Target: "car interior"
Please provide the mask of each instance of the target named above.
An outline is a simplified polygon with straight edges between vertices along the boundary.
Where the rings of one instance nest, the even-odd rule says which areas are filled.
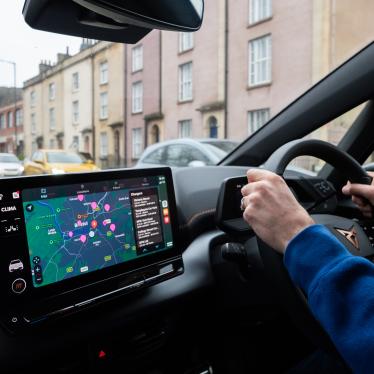
[[[0,372],[77,373],[169,373],[194,374],[217,373],[287,373],[316,350],[322,350],[331,358],[346,366],[330,339],[313,316],[303,293],[294,286],[284,268],[282,257],[258,239],[243,219],[240,207],[241,189],[247,182],[246,173],[249,168],[264,168],[282,176],[300,203],[318,223],[324,224],[354,255],[374,260],[374,226],[340,190],[347,180],[370,185],[371,179],[363,165],[374,150],[374,64],[374,44],[370,44],[312,87],[231,152],[217,165],[204,167],[131,169],[71,174],[6,178],[1,180],[1,245]],[[203,1],[129,1],[126,7],[121,1],[77,0],[72,1],[26,0],[24,11],[25,20],[31,27],[48,31],[121,42],[132,43],[140,39],[154,28],[197,31],[203,21]],[[87,242],[92,243],[91,253],[95,253],[95,243],[129,236],[126,251],[108,256],[99,270],[80,269],[83,274],[64,275],[57,263],[46,263],[40,254],[50,245],[55,230],[61,233],[58,245],[69,255],[70,248],[80,248]],[[313,132],[360,105],[360,113],[337,146],[313,138]],[[287,167],[298,156],[314,156],[326,163],[316,175]],[[338,227],[343,230],[355,229],[360,243],[359,248],[334,230]],[[98,260],[94,255],[77,253],[75,264],[81,255],[94,265]],[[78,213],[77,221],[72,225],[72,213]],[[123,233],[118,230],[119,225],[126,227]]]

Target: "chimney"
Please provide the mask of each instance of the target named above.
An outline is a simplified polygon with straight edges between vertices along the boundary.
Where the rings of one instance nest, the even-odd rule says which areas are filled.
[[[57,63],[61,63],[62,62],[68,58],[71,57],[69,53],[69,48],[67,45],[66,49],[66,53],[58,53],[57,56]]]
[[[39,65],[39,72],[40,74],[44,73],[50,69],[51,68],[51,64],[46,61],[47,60],[42,60]]]

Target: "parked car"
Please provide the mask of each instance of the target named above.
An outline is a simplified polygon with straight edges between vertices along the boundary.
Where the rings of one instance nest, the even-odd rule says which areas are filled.
[[[56,174],[54,175],[76,172],[87,172],[100,170],[92,161],[89,162],[77,153],[63,150],[53,150],[43,149],[35,152],[32,156],[30,161],[25,162],[24,169],[24,174],[27,175],[50,174]]]
[[[179,139],[158,143],[148,147],[138,161],[135,167],[149,167],[152,165],[164,165],[174,167],[193,167],[200,166],[215,165],[225,157],[230,152],[236,148],[239,143],[229,140],[208,139]]]
[[[16,155],[9,153],[0,153],[0,176],[19,176],[23,174],[24,168],[21,162]]]

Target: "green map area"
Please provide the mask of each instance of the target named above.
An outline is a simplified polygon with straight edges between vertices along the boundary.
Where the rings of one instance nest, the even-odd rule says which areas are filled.
[[[26,226],[31,266],[33,270],[33,280],[35,287],[43,286],[83,274],[128,261],[137,258],[134,230],[128,190],[114,191],[72,196],[27,202],[23,202],[26,221]]]

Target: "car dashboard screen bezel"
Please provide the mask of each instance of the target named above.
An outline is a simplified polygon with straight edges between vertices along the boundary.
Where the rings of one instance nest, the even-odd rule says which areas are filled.
[[[9,222],[1,222],[1,238],[4,249],[0,255],[2,271],[0,275],[1,281],[0,292],[9,302],[9,308],[19,311],[27,306],[40,304],[43,300],[52,299],[57,300],[60,295],[65,301],[61,305],[69,304],[69,294],[75,294],[75,301],[84,298],[82,290],[90,288],[90,296],[96,297],[97,294],[111,292],[112,287],[120,287],[125,282],[129,282],[127,277],[122,277],[128,274],[133,274],[156,264],[169,263],[173,259],[181,259],[181,248],[179,242],[179,229],[171,168],[151,168],[149,169],[125,169],[79,174],[70,174],[54,176],[39,176],[3,179],[0,194],[2,198],[0,202],[2,218],[9,217]],[[133,259],[98,270],[81,274],[64,280],[37,287],[34,283],[33,259],[29,255],[29,244],[26,231],[25,208],[23,198],[24,192],[28,195],[34,191],[54,191],[59,188],[68,190],[75,186],[87,186],[107,184],[111,186],[119,182],[118,190],[121,191],[121,181],[137,181],[133,187],[127,189],[129,197],[132,192],[146,191],[154,187],[155,178],[160,177],[166,186],[167,204],[167,212],[163,211],[162,201],[159,199],[160,228],[165,236],[165,226],[169,227],[172,246],[165,247],[167,243],[159,249],[154,249],[150,253],[138,255]],[[28,285],[19,294],[14,291],[14,282],[21,278]],[[21,275],[17,275],[18,262],[14,260],[21,258],[23,267]],[[133,221],[133,235],[135,239],[137,252],[139,250],[137,232]],[[153,194],[148,200],[153,199],[153,205],[156,201]],[[132,219],[135,213],[131,204]],[[72,195],[67,191],[66,196]],[[46,200],[49,200],[47,192]]]

